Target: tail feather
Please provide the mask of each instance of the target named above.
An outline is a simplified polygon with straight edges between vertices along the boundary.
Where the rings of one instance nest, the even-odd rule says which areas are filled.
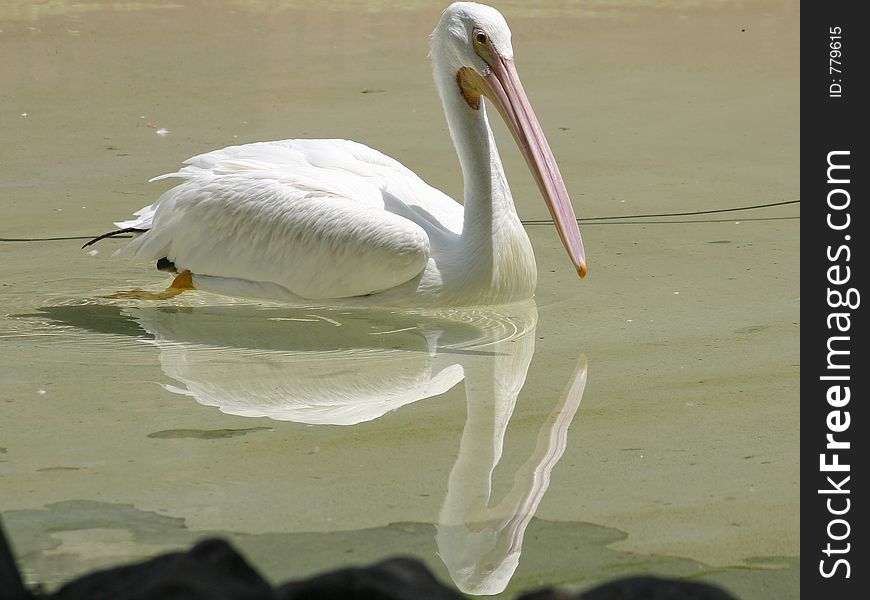
[[[82,248],[85,248],[103,239],[108,238],[127,233],[142,233],[148,231],[148,229],[135,227],[126,227],[103,234],[92,239],[83,245]]]

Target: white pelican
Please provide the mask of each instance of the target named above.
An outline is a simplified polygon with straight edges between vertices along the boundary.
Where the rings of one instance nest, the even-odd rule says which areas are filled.
[[[431,37],[433,72],[464,177],[464,206],[426,183],[399,162],[362,144],[346,140],[287,140],[234,146],[189,158],[178,172],[154,178],[181,178],[183,182],[163,194],[155,203],[136,212],[137,219],[116,223],[121,229],[88,242],[126,232],[142,233],[119,251],[143,259],[156,261],[159,269],[180,273],[165,293],[123,292],[115,297],[165,298],[195,288],[228,295],[305,302],[393,306],[480,305],[517,301],[533,296],[537,273],[530,242],[517,214],[481,99],[482,95],[499,110],[535,177],[565,247],[580,277],[586,274],[585,254],[577,222],[560,171],[515,71],[510,31],[502,15],[492,7],[459,1],[447,7]]]

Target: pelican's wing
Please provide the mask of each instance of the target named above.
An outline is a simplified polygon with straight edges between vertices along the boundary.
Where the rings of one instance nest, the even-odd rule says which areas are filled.
[[[179,177],[186,181],[164,193],[153,205],[139,210],[137,220],[126,222],[150,229],[123,249],[149,261],[167,256],[178,268],[202,275],[278,284],[301,298],[316,299],[349,297],[381,291],[405,283],[423,271],[430,256],[428,229],[434,225],[453,232],[461,228],[462,207],[424,182],[399,163],[360,144],[341,140],[287,140],[236,146],[193,157],[179,172],[160,177]],[[419,212],[433,223],[412,218]]]

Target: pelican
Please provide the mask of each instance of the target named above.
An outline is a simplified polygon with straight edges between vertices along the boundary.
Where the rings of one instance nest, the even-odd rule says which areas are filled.
[[[464,178],[463,205],[429,185],[399,162],[362,144],[342,139],[295,139],[233,146],[190,158],[179,171],[151,179],[177,178],[183,181],[134,214],[137,218],[115,223],[121,228],[86,243],[130,231],[139,235],[117,252],[157,263],[157,268],[178,274],[164,293],[122,292],[113,297],[167,298],[192,288],[226,295],[296,302],[420,307],[501,304],[532,298],[538,277],[531,244],[518,216],[487,117],[483,97],[498,110],[519,147],[546,202],[562,242],[580,278],[586,275],[585,252],[576,219],[561,173],[515,70],[510,28],[501,14],[490,6],[458,1],[445,10],[430,39],[433,73]]]

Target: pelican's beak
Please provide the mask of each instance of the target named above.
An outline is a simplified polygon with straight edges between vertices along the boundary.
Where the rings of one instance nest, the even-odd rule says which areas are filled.
[[[528,165],[546,202],[560,237],[580,277],[584,277],[587,271],[584,246],[570,199],[554,156],[526,95],[512,60],[501,56],[490,46],[478,48],[478,53],[490,67],[490,72],[481,77],[474,69],[463,67],[457,74],[459,85],[469,105],[473,108],[478,108],[480,94],[489,99],[504,119]]]

